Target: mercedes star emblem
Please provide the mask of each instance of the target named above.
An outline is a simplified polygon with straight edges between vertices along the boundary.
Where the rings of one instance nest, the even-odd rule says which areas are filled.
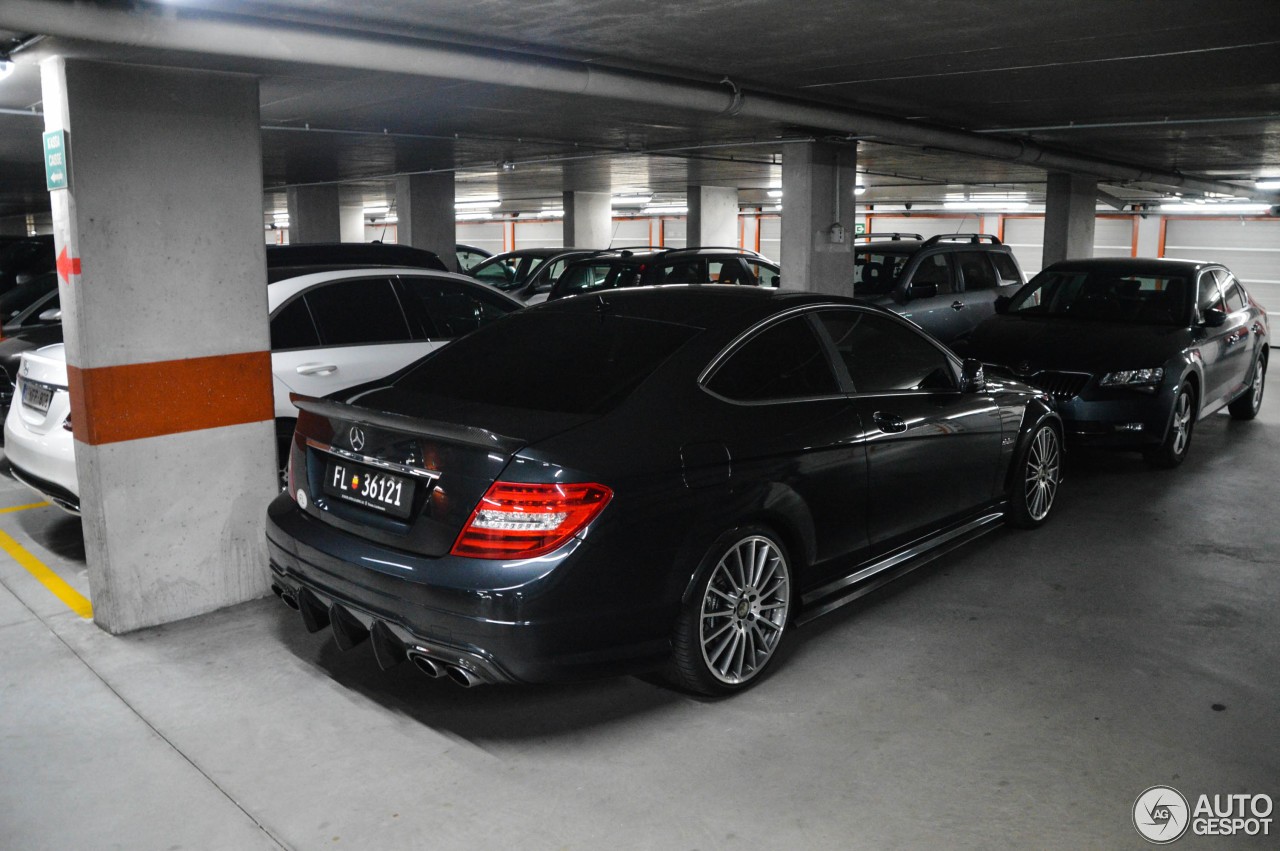
[[[357,426],[352,426],[349,431],[348,436],[352,449],[358,452],[363,450],[366,440],[363,430]]]

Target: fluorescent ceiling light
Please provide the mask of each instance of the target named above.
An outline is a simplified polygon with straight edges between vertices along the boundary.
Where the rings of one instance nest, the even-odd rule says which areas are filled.
[[[1258,178],[1255,183],[1256,188],[1260,190],[1280,190],[1280,177],[1266,177],[1264,178]]]
[[[865,193],[867,187],[864,185],[860,183],[855,185],[854,195],[861,195]]]
[[[273,219],[277,221],[286,221],[290,218],[288,212],[274,212],[273,215]]]
[[[685,214],[689,211],[687,205],[666,204],[664,205],[651,205],[643,208],[640,212],[650,214]]]
[[[1028,207],[1028,203],[1024,201],[977,201],[973,200],[965,201],[944,201],[943,206],[947,209],[974,211],[992,211],[1021,210]]]
[[[1231,215],[1260,214],[1268,212],[1272,206],[1264,203],[1162,203],[1159,208],[1162,213],[1188,213],[1218,215]]]
[[[388,213],[390,209],[388,205],[376,205],[363,208],[364,215],[380,215]]]
[[[395,214],[389,214],[384,218],[384,222],[388,224],[394,224],[398,222],[398,216]]]
[[[642,207],[649,203],[652,198],[652,194],[629,194],[627,195],[619,195],[611,197],[611,206],[618,207],[622,206],[627,207]]]
[[[771,189],[767,191],[767,196],[771,198],[779,198],[783,197],[783,191],[780,189]]]
[[[552,208],[550,209],[543,209],[536,214],[537,215],[544,218],[559,218],[564,216],[564,210],[560,208]]]
[[[460,212],[455,215],[455,220],[459,221],[474,220],[488,220],[492,218],[492,213],[481,211],[476,212]]]
[[[486,210],[494,208],[501,204],[500,199],[483,199],[481,200],[476,200],[459,202],[455,203],[455,209],[459,211],[469,211]]]

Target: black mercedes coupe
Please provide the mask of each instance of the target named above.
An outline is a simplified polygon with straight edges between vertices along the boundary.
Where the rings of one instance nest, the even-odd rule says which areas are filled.
[[[1082,444],[1141,450],[1155,466],[1175,467],[1187,456],[1195,422],[1226,407],[1236,419],[1253,419],[1260,408],[1269,353],[1269,322],[1265,311],[1225,267],[1215,263],[1161,259],[1094,259],[1062,261],[1046,268],[1009,299],[997,301],[997,314],[953,344],[957,351],[1013,375],[1051,394],[1066,426],[1068,440]]]
[[[502,318],[385,379],[324,400],[295,398],[302,411],[292,445],[288,487],[269,507],[267,528],[273,589],[315,631],[329,627],[343,650],[368,639],[382,667],[409,660],[424,672],[462,683],[559,681],[660,668],[676,687],[715,696],[756,683],[792,626],[811,620],[1004,521],[1033,528],[1049,517],[1061,476],[1061,424],[1044,394],[1011,379],[990,380],[901,317],[848,299],[743,287],[677,286],[631,289],[561,300]]]

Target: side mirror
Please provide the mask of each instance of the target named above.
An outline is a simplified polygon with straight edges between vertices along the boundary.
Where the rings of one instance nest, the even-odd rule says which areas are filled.
[[[1216,308],[1210,308],[1204,312],[1203,319],[1203,324],[1207,327],[1214,328],[1222,326],[1226,321],[1227,315],[1223,310]]]
[[[41,312],[38,316],[38,321],[52,323],[61,321],[62,317],[62,312],[60,308],[51,308]]]
[[[965,393],[975,393],[985,391],[985,374],[982,362],[976,359],[968,358],[963,361],[961,381],[961,390]]]
[[[1008,308],[1012,301],[1012,296],[998,296],[994,302],[994,311],[996,314],[1003,315],[1007,314]]]
[[[921,298],[929,298],[936,297],[938,293],[938,285],[935,283],[913,283],[908,287],[907,294],[908,298],[912,299]]]

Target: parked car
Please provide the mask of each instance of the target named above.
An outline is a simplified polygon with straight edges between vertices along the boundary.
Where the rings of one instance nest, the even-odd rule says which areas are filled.
[[[455,247],[456,260],[458,264],[458,271],[463,274],[467,274],[478,264],[492,255],[490,251],[474,246],[458,243]]]
[[[0,332],[0,411],[6,411],[13,398],[14,387],[22,353],[33,350],[62,341],[60,295],[56,287],[56,273],[54,289],[46,292],[13,316],[6,318]],[[15,291],[0,296],[1,302]]]
[[[282,460],[294,428],[295,409],[288,396],[293,393],[319,397],[386,375],[455,339],[523,306],[517,301],[461,275],[389,268],[312,273],[268,284],[277,435]]]
[[[80,504],[71,426],[66,362],[63,343],[21,353],[18,374],[19,396],[9,408],[4,424],[5,454],[14,477],[56,505],[73,514],[79,514]]]
[[[569,252],[584,251],[584,249],[568,248],[541,247],[520,249],[493,255],[473,268],[469,274],[478,280],[502,291],[512,295],[524,288],[533,274],[546,262]]]
[[[570,264],[548,294],[548,300],[605,289],[662,284],[697,284],[712,283],[775,287],[780,285],[779,267],[756,252],[734,248],[701,247],[685,249],[621,250],[602,253]]]
[[[520,303],[456,274],[388,268],[315,273],[269,284],[268,302],[271,313],[272,365],[277,438],[282,467],[297,413],[289,398],[291,392],[322,396],[396,371],[451,340],[521,307]],[[36,384],[66,391],[65,355],[60,344],[40,349],[38,359],[29,351],[20,353],[21,363],[38,365],[42,372],[15,376],[17,399],[9,406],[14,428],[5,427],[5,439],[16,433],[23,444],[13,454],[5,447],[14,465],[35,472],[22,478],[67,508],[75,494],[73,461],[67,474],[66,459],[74,457],[68,407],[60,402],[34,410],[26,388]],[[51,466],[60,471],[58,476],[42,475],[39,471]],[[42,490],[40,482],[53,482],[53,489]]]
[[[856,240],[868,239],[868,244],[855,246],[853,295],[894,311],[914,321],[944,343],[970,331],[994,313],[994,301],[999,297],[1013,294],[1026,281],[1010,248],[994,236],[983,234],[949,234],[924,239],[918,234],[874,233],[855,236]]]
[[[1261,404],[1269,355],[1269,328],[1267,314],[1224,265],[1205,262],[1147,259],[1090,259],[1059,262],[1047,267],[1011,299],[997,303],[999,315],[983,323],[973,333],[955,343],[956,350],[1000,368],[1051,394],[1066,426],[1068,438],[1083,443],[1141,450],[1157,466],[1174,467],[1186,457],[1195,422],[1226,407],[1236,419],[1254,419]]]
[[[560,300],[509,315],[389,377],[325,399],[303,399],[290,459],[288,489],[268,509],[267,534],[274,589],[313,632],[329,626],[343,650],[369,638],[383,668],[408,659],[425,672],[464,683],[564,680],[662,667],[677,686],[707,695],[734,692],[759,680],[791,626],[826,613],[1003,519],[1032,528],[1049,518],[1061,473],[1060,423],[1043,394],[1013,380],[985,381],[977,361],[964,363],[918,328],[888,311],[837,297],[755,287],[642,288]]]
[[[405,245],[372,242],[368,243],[305,243],[267,246],[266,252],[268,281],[272,282],[308,273],[378,267],[410,267],[449,272],[447,265],[434,252]]]
[[[574,262],[601,254],[599,250],[572,250],[550,257],[539,265],[535,271],[527,277],[522,287],[507,293],[524,302],[529,307],[546,301],[549,294],[561,276]]]
[[[7,292],[19,284],[46,273],[54,271],[56,262],[55,258],[54,239],[53,235],[42,235],[15,241],[0,247],[0,293]]]

